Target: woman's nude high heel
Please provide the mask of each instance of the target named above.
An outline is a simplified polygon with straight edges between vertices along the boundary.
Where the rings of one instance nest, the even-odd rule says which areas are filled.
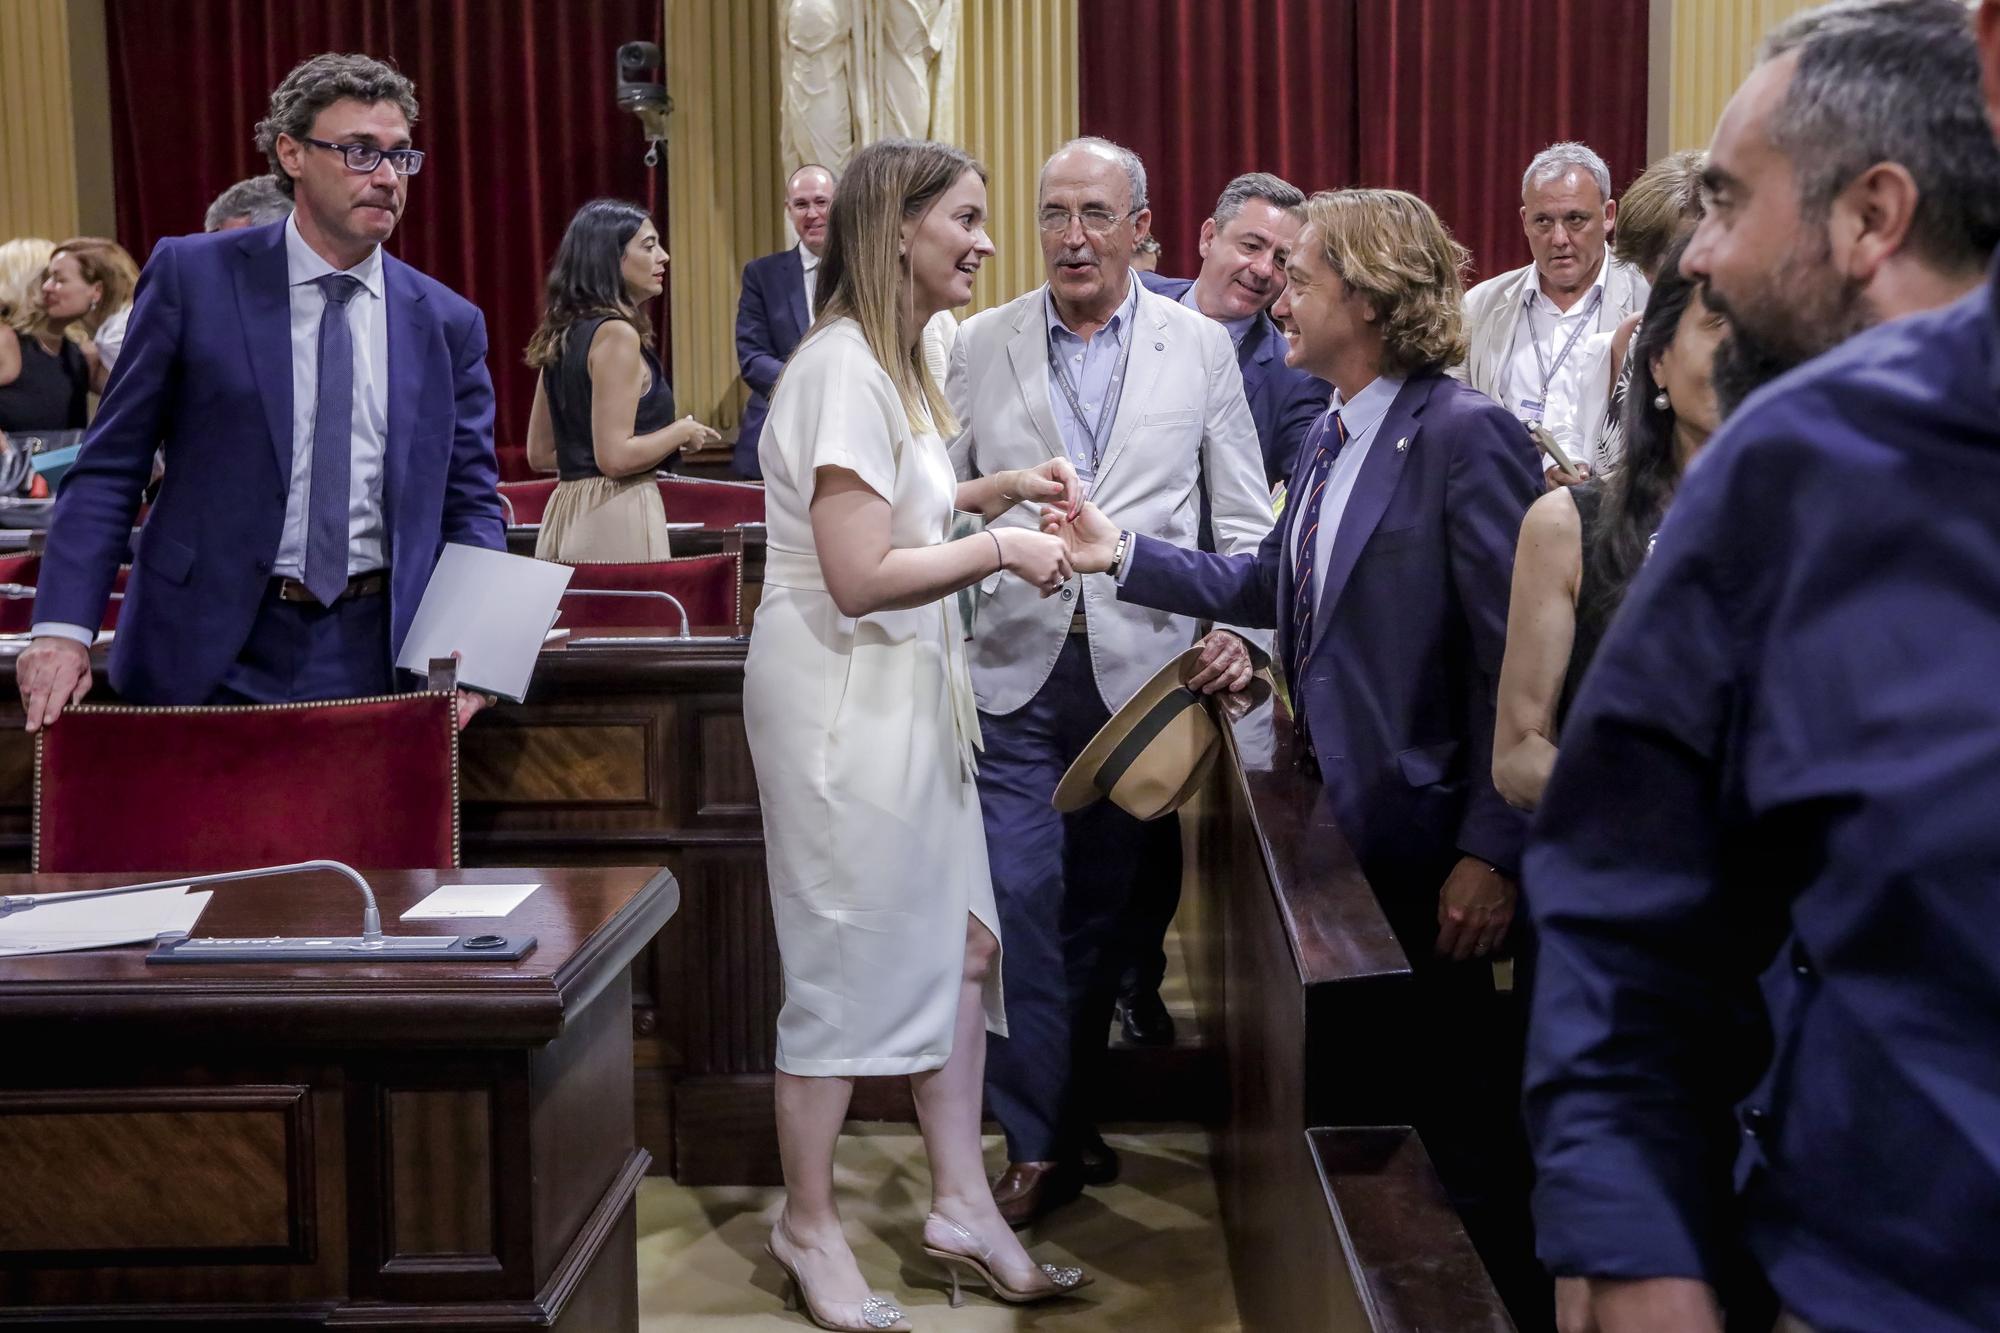
[[[823,1306],[815,1300],[792,1264],[777,1252],[775,1228],[773,1238],[767,1242],[766,1251],[785,1273],[788,1280],[787,1308],[802,1312],[817,1327],[842,1333],[873,1333],[884,1330],[910,1330],[902,1312],[891,1300],[872,1294],[860,1303],[843,1303]]]
[[[1011,1304],[1030,1304],[1069,1294],[1091,1284],[1092,1280],[1081,1268],[1039,1264],[1043,1281],[1029,1288],[1016,1288],[1003,1281],[991,1265],[991,1250],[966,1228],[933,1211],[927,1217],[926,1232],[933,1222],[950,1235],[953,1249],[934,1245],[927,1233],[923,1245],[924,1252],[942,1264],[950,1283],[949,1305],[953,1308],[961,1307],[964,1299],[960,1284],[960,1268],[967,1269],[981,1278],[996,1298]]]

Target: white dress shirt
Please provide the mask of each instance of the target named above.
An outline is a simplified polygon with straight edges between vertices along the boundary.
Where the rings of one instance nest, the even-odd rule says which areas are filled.
[[[386,529],[382,504],[388,391],[387,328],[382,254],[378,247],[347,273],[362,282],[364,290],[346,304],[354,359],[351,465],[349,575],[386,567]],[[292,384],[292,468],[279,547],[272,567],[274,576],[302,578],[306,547],[317,387],[318,331],[325,298],[314,279],[339,271],[311,249],[299,233],[295,214],[284,228],[289,289]],[[36,636],[52,634],[90,645],[96,629],[57,622],[37,622],[30,631]]]
[[[821,263],[821,257],[815,254],[801,242],[797,247],[803,267],[803,283],[806,301],[807,318],[809,326],[814,316],[814,306],[817,282],[817,270]]]
[[[1317,511],[1317,527],[1314,532],[1313,605],[1318,606],[1332,545],[1360,471],[1385,416],[1406,381],[1393,376],[1378,376],[1347,403],[1336,389],[1331,402],[1348,439],[1332,463]],[[1291,539],[1295,569],[1305,531],[1310,527],[1301,518]]]
[[[350,496],[349,574],[353,575],[385,568],[387,559],[382,497],[387,420],[388,380],[386,302],[382,256],[379,247],[346,273],[364,285],[346,307],[354,359]],[[292,469],[281,538],[272,571],[276,577],[302,578],[307,542],[315,412],[317,403],[318,334],[325,298],[315,279],[339,271],[311,249],[297,229],[296,215],[288,220],[284,231],[289,285],[292,382]]]
[[[1609,388],[1602,375],[1603,356],[1618,322],[1615,312],[1607,312],[1604,291],[1611,260],[1607,253],[1593,285],[1565,313],[1542,291],[1539,279],[1526,284],[1524,303],[1506,365],[1504,407],[1519,417],[1534,416],[1532,404],[1540,402],[1540,420],[1573,460],[1592,462],[1583,447],[1591,433],[1582,413],[1605,414]],[[1557,359],[1574,334],[1576,340],[1558,366]],[[1551,369],[1545,393],[1543,386],[1543,365]],[[1607,313],[1612,313],[1611,328],[1604,328]],[[1544,458],[1544,466],[1553,466],[1553,460]]]
[[[127,304],[105,320],[92,339],[98,353],[100,362],[107,374],[112,370],[121,351],[129,320],[131,305]]]

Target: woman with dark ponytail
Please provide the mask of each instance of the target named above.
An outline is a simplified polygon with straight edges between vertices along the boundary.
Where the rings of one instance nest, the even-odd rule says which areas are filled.
[[[531,467],[557,471],[561,480],[546,510],[535,554],[549,560],[642,562],[669,558],[668,531],[654,472],[674,465],[680,451],[719,439],[717,432],[687,416],[675,421],[673,396],[652,347],[653,331],[643,306],[663,293],[667,258],[654,224],[643,208],[625,201],[599,198],[578,209],[565,233],[547,281],[546,314],[527,347],[526,362],[541,371],[529,425],[527,452]]]
[[[1598,643],[1641,565],[1685,471],[1720,422],[1710,374],[1715,350],[1724,332],[1722,320],[1706,308],[1697,286],[1679,272],[1685,237],[1665,256],[1632,346],[1632,378],[1623,404],[1623,459],[1604,479],[1551,491],[1533,504],[1522,526],[1513,577],[1505,657],[1500,682],[1493,764],[1496,788],[1511,805],[1536,808],[1555,762],[1560,727]]]

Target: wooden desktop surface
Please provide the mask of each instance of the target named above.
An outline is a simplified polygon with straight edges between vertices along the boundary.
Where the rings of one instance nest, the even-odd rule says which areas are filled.
[[[205,1036],[389,1046],[458,1041],[537,1043],[555,1040],[570,1019],[600,995],[679,907],[679,885],[658,867],[421,870],[358,870],[374,890],[387,935],[510,933],[535,935],[537,947],[516,962],[148,963],[148,945],[0,958],[0,1044],[32,1039],[55,1023],[69,1036],[95,1038],[199,1024]],[[215,885],[192,936],[359,935],[364,901],[353,883],[330,871]],[[442,884],[540,884],[508,917],[401,921],[400,914]],[[169,871],[122,875],[0,875],[0,895],[67,892],[172,878]]]

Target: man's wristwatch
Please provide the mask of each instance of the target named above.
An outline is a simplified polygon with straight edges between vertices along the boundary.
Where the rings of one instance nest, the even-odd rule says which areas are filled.
[[[1130,549],[1132,534],[1129,529],[1121,532],[1106,572],[1115,579],[1120,575]]]

